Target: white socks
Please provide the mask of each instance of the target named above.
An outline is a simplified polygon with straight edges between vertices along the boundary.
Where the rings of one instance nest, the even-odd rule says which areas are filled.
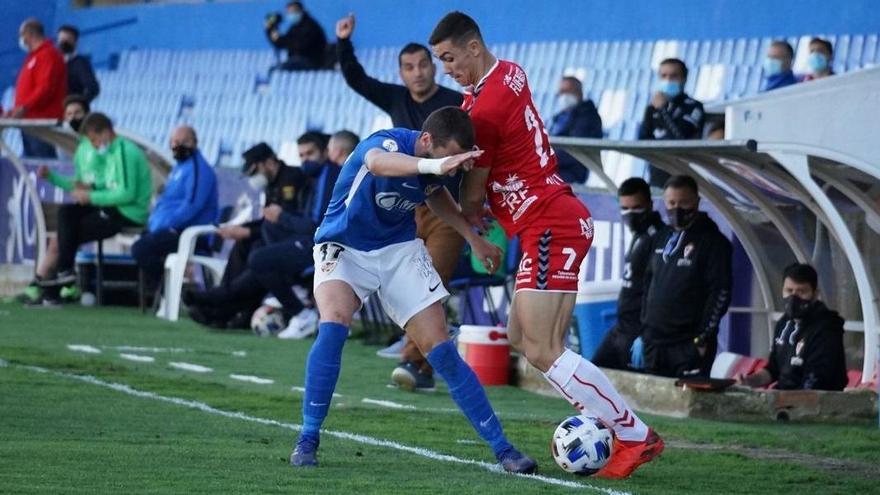
[[[599,418],[611,426],[620,440],[629,441],[643,441],[647,436],[648,428],[629,407],[600,369],[587,360],[567,348],[544,375],[545,379],[579,411]]]

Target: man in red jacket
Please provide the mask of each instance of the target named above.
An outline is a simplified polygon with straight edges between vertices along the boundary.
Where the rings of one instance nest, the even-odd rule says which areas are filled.
[[[14,107],[4,114],[4,117],[32,119],[61,119],[63,115],[63,101],[66,96],[67,72],[63,57],[50,40],[45,37],[44,28],[40,21],[30,18],[23,22],[19,31],[19,45],[27,54],[17,80]],[[55,157],[54,147],[30,136],[22,134],[25,156],[42,157]]]

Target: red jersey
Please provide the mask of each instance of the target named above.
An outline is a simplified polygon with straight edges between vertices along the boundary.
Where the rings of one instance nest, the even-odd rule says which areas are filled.
[[[37,49],[29,53],[25,59],[16,83],[14,107],[25,107],[25,113],[23,117],[29,119],[61,119],[63,115],[63,104],[67,91],[67,70],[63,56],[49,40],[45,40]]]
[[[535,107],[524,71],[517,64],[499,59],[476,86],[466,91],[462,108],[469,112],[475,129],[477,146],[484,151],[476,166],[490,168],[486,191],[492,212],[509,235],[517,234],[539,214],[552,199],[563,194],[572,194],[570,186],[563,181],[557,173],[557,158],[549,142],[549,137]]]

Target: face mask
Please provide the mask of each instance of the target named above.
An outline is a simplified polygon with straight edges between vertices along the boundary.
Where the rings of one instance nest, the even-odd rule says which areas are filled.
[[[24,39],[25,38],[19,37],[18,44],[19,42],[19,46],[25,53],[29,52],[29,48],[27,44]]]
[[[78,133],[79,131],[80,126],[83,120],[84,119],[72,119],[64,124],[73,131]]]
[[[299,23],[301,21],[302,17],[302,13],[288,13],[286,16],[287,20],[291,23],[295,25]]]
[[[808,314],[813,305],[813,301],[803,299],[796,295],[791,295],[784,298],[784,311],[787,316],[792,319],[801,319]]]
[[[825,71],[828,67],[828,58],[824,54],[816,52],[812,52],[807,59],[807,63],[810,69],[811,73],[816,74]]]
[[[59,43],[59,47],[60,51],[64,54],[68,54],[68,55],[73,53],[75,49],[75,47],[72,42],[66,41],[64,41]]]
[[[574,95],[570,93],[562,93],[557,96],[556,104],[558,111],[564,111],[576,106],[579,102],[578,98]]]
[[[96,153],[100,156],[102,156],[106,155],[109,149],[109,145],[108,143],[104,143],[95,149]]]
[[[172,148],[173,157],[179,162],[185,161],[192,157],[194,153],[194,149],[183,145],[179,145]]]
[[[634,208],[632,209],[622,209],[621,212],[622,221],[633,233],[641,233],[648,229],[650,213],[646,208]]]
[[[763,68],[765,77],[770,77],[778,75],[782,73],[782,61],[778,59],[770,57],[766,57],[763,62]]]
[[[662,79],[657,82],[656,90],[664,94],[669,98],[674,98],[679,95],[682,91],[682,85],[679,81],[665,80]]]
[[[698,210],[695,208],[691,209],[679,208],[675,208],[667,211],[667,215],[671,226],[677,229],[685,229],[692,223],[696,216]]]
[[[268,184],[268,179],[262,173],[257,173],[249,178],[248,181],[249,185],[253,190],[257,191],[261,191],[265,189]]]

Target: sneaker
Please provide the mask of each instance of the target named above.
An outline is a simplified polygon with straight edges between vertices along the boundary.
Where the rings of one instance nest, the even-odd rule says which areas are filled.
[[[421,372],[413,362],[402,362],[392,372],[391,376],[392,382],[402,389],[411,392],[417,391],[432,392],[436,390],[434,376]]]
[[[317,450],[319,444],[319,440],[315,438],[301,436],[298,440],[297,444],[290,457],[290,465],[297,467],[318,467]]]
[[[496,457],[505,471],[518,474],[534,474],[537,470],[537,462],[529,457],[523,454],[511,446]]]
[[[403,336],[402,338],[396,341],[387,347],[377,351],[376,355],[382,358],[400,360],[401,352],[407,342],[407,337]]]
[[[615,438],[612,456],[607,465],[595,475],[600,478],[611,479],[623,479],[628,477],[636,468],[660,455],[664,448],[664,443],[660,436],[655,433],[653,429],[649,429],[647,437],[644,441],[625,441]]]
[[[41,280],[39,284],[43,287],[59,286],[63,286],[68,285],[76,281],[76,273],[72,270],[67,270],[69,271],[60,272],[52,279]]]
[[[79,288],[75,285],[69,285],[61,287],[60,292],[60,296],[62,301],[69,302],[74,302],[80,299],[82,294]]]
[[[42,301],[44,291],[42,289],[38,284],[39,283],[35,281],[26,287],[22,294],[21,293],[18,297],[19,302],[26,304],[33,304]]]
[[[316,333],[318,325],[318,314],[315,310],[309,309],[304,309],[291,318],[286,329],[277,334],[277,337],[283,339],[304,339]]]

